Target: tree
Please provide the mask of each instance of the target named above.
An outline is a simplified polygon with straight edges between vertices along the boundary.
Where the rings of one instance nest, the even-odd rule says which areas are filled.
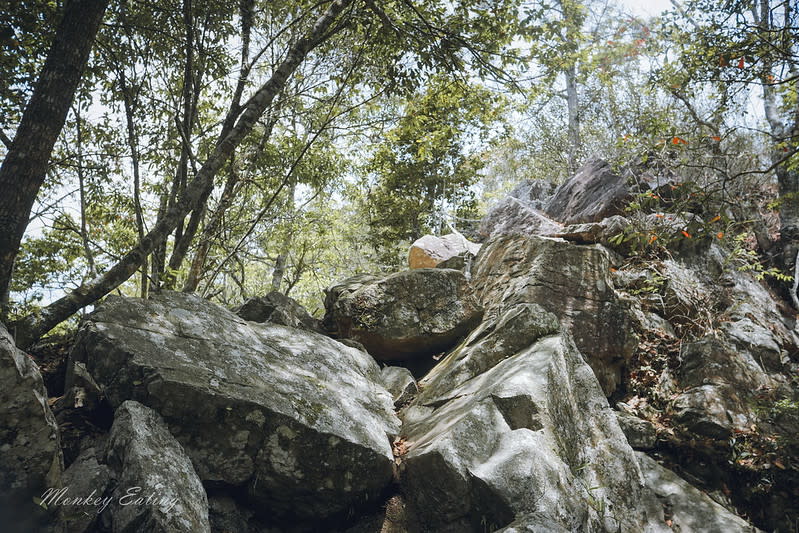
[[[27,347],[45,333],[83,307],[94,302],[124,282],[138,269],[145,259],[178,225],[189,212],[198,207],[204,192],[214,180],[216,174],[233,151],[252,128],[283,87],[290,76],[310,51],[329,38],[342,27],[335,25],[340,14],[348,7],[352,0],[335,0],[316,21],[310,30],[290,48],[284,59],[268,80],[254,94],[240,112],[233,110],[238,118],[229,132],[218,141],[211,154],[199,170],[195,178],[188,184],[180,197],[151,230],[118,262],[106,272],[44,308],[35,316],[29,316],[15,324],[17,345]]]
[[[750,171],[734,174],[724,178],[775,174],[778,182],[779,240],[771,243],[761,230],[760,248],[786,270],[794,267],[799,244],[799,157],[799,100],[796,93],[799,80],[799,14],[793,2],[773,2],[769,0],[756,0],[719,4],[705,0],[694,0],[680,5],[667,29],[678,54],[667,78],[674,96],[685,105],[696,122],[706,128],[709,136],[718,144],[715,148],[717,153],[729,134],[720,130],[721,121],[733,112],[732,107],[738,102],[739,112],[746,113],[745,97],[758,87],[762,95],[760,102],[768,129],[764,141],[768,144],[769,162]],[[714,108],[704,117],[700,110],[702,90],[713,86],[717,95]],[[732,130],[742,129],[749,125],[737,121],[731,126]]]
[[[395,127],[388,131],[369,162],[367,170],[375,181],[366,198],[371,243],[382,252],[381,257],[385,265],[396,265],[398,260],[393,247],[397,242],[414,240],[429,232],[441,232],[444,227],[444,211],[465,212],[474,207],[474,195],[469,189],[476,181],[483,160],[470,151],[466,144],[486,132],[487,125],[497,116],[496,97],[486,89],[467,85],[440,77],[404,105],[402,114]]]
[[[34,202],[45,179],[48,161],[57,138],[62,129],[109,0],[72,0],[65,5],[63,16],[30,100],[23,114],[17,131],[0,168],[0,228],[0,318],[7,312],[9,291],[14,264]]]

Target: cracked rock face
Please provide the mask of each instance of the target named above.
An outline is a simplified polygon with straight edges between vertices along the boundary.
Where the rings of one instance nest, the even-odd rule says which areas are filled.
[[[411,509],[428,531],[477,531],[500,529],[526,517],[542,531],[643,531],[651,517],[637,507],[644,483],[634,456],[592,372],[577,351],[568,334],[557,334],[557,320],[538,306],[506,310],[499,322],[507,321],[507,315],[535,314],[541,327],[520,341],[517,328],[489,328],[475,331],[466,342],[448,356],[422,383],[423,392],[405,412],[402,434],[409,450],[401,465],[401,481]]]
[[[63,470],[63,460],[57,423],[47,401],[47,395],[40,372],[28,355],[17,349],[12,338],[4,326],[0,322],[0,516],[6,523],[0,522],[0,528],[8,526],[13,531],[36,530],[41,526],[39,520],[46,520],[41,509],[32,502],[34,498],[41,497],[46,489],[59,487]]]
[[[381,278],[359,276],[332,287],[327,290],[325,323],[333,326],[339,337],[350,338],[362,343],[371,355],[380,360],[394,361],[418,358],[435,354],[449,349],[478,323],[482,315],[482,308],[473,294],[468,281],[462,272],[449,269],[420,268],[394,274]]]
[[[187,532],[210,533],[207,495],[184,450],[169,431],[160,416],[154,411],[135,401],[126,401],[117,409],[109,437],[107,457],[108,466],[115,471],[118,482],[109,511],[113,530],[117,532],[140,531],[172,533]],[[140,498],[149,504],[136,505]]]
[[[227,310],[193,295],[166,293],[146,300],[111,297],[84,322],[69,362],[83,362],[115,407],[132,398],[157,411],[186,451],[203,482],[245,488],[251,502],[274,517],[286,516],[308,521],[320,520],[376,498],[392,477],[391,439],[397,432],[399,423],[393,411],[392,399],[381,383],[380,369],[370,355],[318,334],[278,325],[247,322]]]
[[[610,395],[621,381],[622,369],[633,353],[638,341],[634,333],[626,302],[619,299],[612,285],[609,252],[600,245],[585,246],[572,244],[562,240],[533,236],[508,235],[493,239],[484,244],[473,268],[473,283],[476,293],[486,309],[486,315],[496,315],[500,308],[522,303],[536,303],[555,315],[564,327],[569,329],[578,348],[594,371],[606,395]]]

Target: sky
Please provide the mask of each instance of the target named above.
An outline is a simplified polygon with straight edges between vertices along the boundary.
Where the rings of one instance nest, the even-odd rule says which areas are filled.
[[[643,17],[650,16],[654,16],[659,14],[665,10],[671,9],[673,7],[670,0],[619,0],[620,3],[628,8],[632,13]]]

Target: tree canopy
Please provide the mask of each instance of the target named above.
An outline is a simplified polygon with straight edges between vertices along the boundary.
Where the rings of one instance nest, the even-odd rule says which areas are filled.
[[[610,0],[389,1],[135,0],[72,0],[61,3],[34,1],[0,3],[0,134],[0,235],[0,293],[5,320],[14,324],[19,344],[28,344],[113,291],[143,297],[164,289],[194,292],[230,305],[272,289],[293,295],[314,310],[323,287],[349,274],[397,267],[408,244],[425,233],[464,230],[504,191],[524,178],[562,181],[594,154],[631,173],[654,168],[684,176],[722,218],[730,238],[743,235],[765,267],[792,275],[799,246],[799,68],[799,16],[791,1],[759,0],[739,2],[683,1],[656,17],[643,17]],[[41,101],[59,108],[43,111]]]

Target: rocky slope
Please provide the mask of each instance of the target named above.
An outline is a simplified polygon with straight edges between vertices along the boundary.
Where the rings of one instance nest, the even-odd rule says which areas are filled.
[[[247,303],[235,314],[201,298],[168,292],[146,300],[111,297],[84,321],[69,357],[65,393],[50,409],[37,368],[0,328],[0,389],[2,516],[12,530],[29,531],[33,523],[43,531],[382,532],[545,531],[628,532],[789,530],[799,517],[799,414],[797,388],[798,339],[793,316],[785,315],[768,289],[748,273],[738,271],[725,250],[708,240],[690,243],[665,237],[683,232],[683,218],[655,214],[641,220],[671,245],[645,257],[631,253],[631,241],[615,237],[634,223],[621,216],[620,205],[634,193],[601,162],[593,162],[557,190],[535,183],[520,187],[485,218],[483,247],[462,246],[460,259],[431,253],[436,267],[345,280],[328,290],[325,321],[318,323],[291,300],[273,294]]]

